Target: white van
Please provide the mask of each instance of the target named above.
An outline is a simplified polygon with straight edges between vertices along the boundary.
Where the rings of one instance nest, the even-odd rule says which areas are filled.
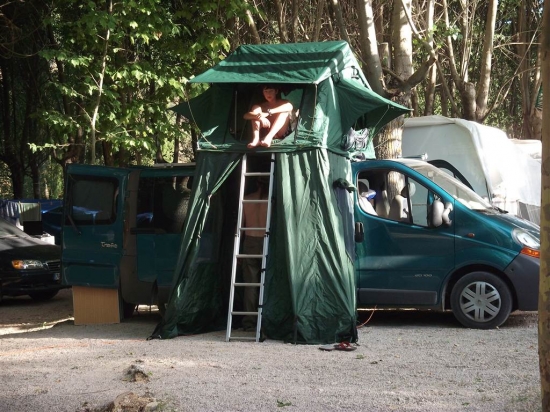
[[[461,180],[481,196],[496,207],[540,225],[541,186],[541,164],[515,145],[502,130],[471,121],[434,115],[405,119],[402,141],[402,157],[412,157],[427,154],[427,161],[445,170]]]

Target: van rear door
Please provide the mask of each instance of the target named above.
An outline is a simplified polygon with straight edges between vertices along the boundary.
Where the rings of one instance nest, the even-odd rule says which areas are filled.
[[[189,182],[194,170],[194,166],[175,166],[163,168],[158,167],[145,169],[140,172],[137,195],[137,204],[135,222],[135,229],[131,229],[131,233],[136,235],[137,276],[139,280],[145,282],[157,282],[159,301],[163,302],[167,300],[180,247],[183,226],[187,211],[191,191]]]
[[[112,288],[118,288],[119,276],[119,264],[123,251],[123,196],[118,194],[125,193],[128,171],[124,169],[85,165],[69,165],[67,171],[62,234],[63,238],[62,269],[65,282],[70,285]]]

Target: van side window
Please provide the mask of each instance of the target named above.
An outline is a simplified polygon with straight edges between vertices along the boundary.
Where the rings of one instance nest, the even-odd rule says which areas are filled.
[[[413,179],[398,172],[390,170],[373,170],[360,173],[356,183],[358,190],[358,203],[362,210],[369,214],[396,221],[404,222],[427,227],[428,225],[428,215],[429,193],[428,189]]]
[[[138,228],[153,228],[160,233],[180,233],[182,229],[184,220],[186,216],[190,194],[190,190],[183,186],[177,177],[146,177],[140,179],[138,194],[138,202],[136,222]]]
[[[409,185],[415,185],[415,190],[410,198],[411,202],[411,216],[413,224],[428,227],[428,215],[429,193],[428,189],[424,186],[414,180],[415,179],[408,179]]]

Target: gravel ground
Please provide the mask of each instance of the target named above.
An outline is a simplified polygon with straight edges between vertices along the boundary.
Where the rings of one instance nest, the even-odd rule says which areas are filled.
[[[173,411],[340,411],[540,411],[540,384],[537,348],[537,314],[531,312],[515,313],[499,330],[481,331],[462,328],[450,314],[412,311],[376,311],[368,323],[359,329],[359,345],[355,351],[321,351],[317,345],[295,345],[269,340],[262,343],[225,342],[225,331],[166,340],[146,341],[159,319],[158,313],[145,307],[133,318],[120,324],[95,326],[75,326],[72,321],[72,296],[70,290],[65,290],[49,302],[37,303],[25,298],[5,299],[0,305],[0,411],[136,411],[148,404],[149,410]],[[126,374],[132,366],[135,374]],[[360,317],[366,319],[369,311]]]

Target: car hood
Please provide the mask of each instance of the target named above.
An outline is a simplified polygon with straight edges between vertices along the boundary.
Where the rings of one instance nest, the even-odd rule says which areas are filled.
[[[496,211],[490,214],[491,217],[501,225],[508,226],[512,229],[517,228],[524,230],[528,232],[540,240],[540,226],[530,221],[516,216],[508,213],[501,213]]]
[[[31,237],[25,237],[10,236],[0,238],[0,256],[13,259],[24,259],[47,260],[60,260],[61,256],[61,247],[56,245],[52,245]]]

